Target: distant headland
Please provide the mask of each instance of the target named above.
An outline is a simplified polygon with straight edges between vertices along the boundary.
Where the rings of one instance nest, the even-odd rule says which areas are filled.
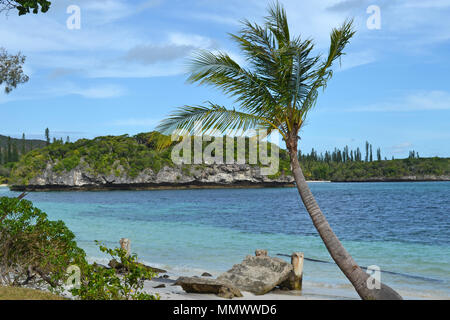
[[[288,154],[285,150],[279,149],[279,169],[276,174],[268,176],[261,174],[261,164],[252,165],[246,164],[208,164],[177,165],[172,162],[171,157],[172,146],[162,151],[157,148],[157,141],[160,134],[155,132],[137,134],[131,137],[127,135],[98,137],[92,140],[82,139],[72,143],[59,140],[21,155],[19,160],[0,168],[0,184],[7,184],[13,190],[41,191],[58,190],[141,190],[164,189],[209,188],[289,187],[294,187],[294,182],[291,174]],[[347,148],[342,151],[338,149],[319,155],[313,150],[308,154],[299,153],[300,162],[306,179],[312,181],[351,182],[441,181],[450,181],[450,158],[420,158],[415,153],[406,159],[381,160],[377,149],[378,160],[373,161],[371,153],[364,162],[358,149],[354,153]]]

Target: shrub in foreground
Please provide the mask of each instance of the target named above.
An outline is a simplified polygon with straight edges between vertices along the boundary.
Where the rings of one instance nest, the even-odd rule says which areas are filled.
[[[0,202],[0,285],[18,287],[31,284],[41,285],[45,283],[50,291],[61,292],[65,291],[66,285],[78,284],[70,290],[74,297],[83,300],[154,300],[160,298],[143,292],[144,281],[151,278],[155,275],[150,269],[139,263],[136,255],[127,256],[126,252],[121,248],[113,249],[100,245],[100,250],[120,262],[126,272],[119,275],[115,269],[108,269],[95,264],[87,264],[85,252],[77,246],[74,235],[67,227],[63,221],[52,221],[47,219],[47,214],[35,207],[30,201],[15,198],[1,197]],[[68,270],[80,270],[78,279],[73,273],[68,273]]]
[[[119,260],[122,267],[125,272],[119,275],[115,269],[110,269],[94,264],[85,264],[82,269],[81,281],[79,287],[71,290],[72,294],[82,300],[159,300],[159,296],[153,296],[143,291],[144,283],[145,280],[149,280],[156,275],[146,267],[138,262],[136,253],[130,256],[121,248],[110,249],[100,244],[100,250],[104,253],[108,254],[113,259]]]
[[[69,265],[83,263],[85,256],[84,251],[78,247],[75,241],[75,236],[62,221],[49,221],[45,213],[34,207],[30,201],[15,198],[1,197],[0,202],[0,285],[18,286],[27,284],[32,281],[39,283],[43,282],[49,285],[51,289],[57,290],[66,277],[66,270]]]

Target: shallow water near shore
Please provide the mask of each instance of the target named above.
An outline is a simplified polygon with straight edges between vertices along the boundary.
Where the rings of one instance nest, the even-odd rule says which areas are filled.
[[[119,238],[126,237],[131,239],[133,252],[137,253],[142,260],[154,266],[163,267],[173,274],[199,275],[205,270],[216,276],[259,248],[269,250],[269,255],[274,256],[278,253],[289,254],[295,251],[304,252],[306,258],[332,261],[329,256],[294,188],[271,189],[230,189],[76,192],[40,192],[28,194],[26,198],[48,214],[50,218],[63,220],[76,235],[78,243],[92,259],[105,259],[94,244],[94,240],[99,240],[110,246],[117,246]],[[310,183],[311,189],[335,232],[358,263],[363,266],[377,265],[383,270],[409,275],[382,273],[380,279],[408,298],[433,298],[450,299],[450,182],[404,182],[398,183]],[[304,292],[324,292],[331,289],[346,297],[356,297],[349,284],[336,265],[305,261],[304,272]],[[0,186],[0,196],[14,196],[18,194]]]

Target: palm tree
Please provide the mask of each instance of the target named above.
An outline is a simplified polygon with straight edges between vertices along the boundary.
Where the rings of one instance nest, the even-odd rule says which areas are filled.
[[[164,133],[172,133],[175,129],[204,133],[214,131],[240,130],[244,131],[250,128],[266,129],[269,133],[277,131],[283,138],[290,156],[291,167],[298,191],[314,225],[333,259],[352,284],[362,299],[401,299],[400,295],[388,286],[381,284],[381,289],[370,289],[367,284],[369,275],[362,270],[343,246],[331,228],[309,188],[307,184],[297,157],[299,134],[308,113],[314,106],[320,89],[324,89],[332,75],[332,64],[344,54],[343,50],[354,34],[352,19],[345,21],[341,27],[332,30],[328,55],[325,60],[320,56],[311,56],[314,45],[311,39],[304,40],[299,37],[291,37],[285,10],[279,3],[269,6],[269,13],[263,26],[244,20],[242,30],[236,35],[231,34],[245,55],[248,67],[242,67],[228,55],[222,52],[198,51],[191,60],[189,82],[212,85],[234,98],[240,106],[241,111],[210,103],[204,106],[183,106],[159,124],[157,130]]]

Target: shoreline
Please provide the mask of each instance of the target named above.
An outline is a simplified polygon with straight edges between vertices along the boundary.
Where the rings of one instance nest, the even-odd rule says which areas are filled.
[[[276,188],[295,188],[295,183],[271,183],[247,184],[248,183],[237,184],[182,184],[178,185],[168,184],[157,185],[151,184],[142,184],[136,185],[132,184],[128,185],[94,185],[72,186],[55,185],[29,186],[19,186],[3,184],[0,184],[0,187],[8,187],[12,191],[28,192],[77,191],[83,192],[86,191],[142,191],[165,190],[185,190],[218,189],[253,189]],[[306,180],[307,183],[384,183],[419,182],[449,182],[450,179],[403,179],[400,178],[396,179],[381,179],[359,180],[334,181],[324,180]]]
[[[93,185],[73,186],[51,185],[35,186],[37,185],[29,186],[13,186],[15,185],[7,186],[13,191],[40,191],[44,192],[53,191],[128,191],[166,190],[179,190],[202,189],[252,189],[275,188],[292,188],[296,185],[292,183],[277,183],[269,182],[267,183],[249,183],[227,184],[215,184],[211,183],[201,184],[181,184],[177,185],[173,184],[163,184],[159,185],[153,184],[131,184],[127,185],[123,184],[112,185]]]
[[[139,259],[139,262],[145,265],[166,270],[166,273],[161,273],[150,280],[145,280],[143,291],[149,294],[159,294],[162,300],[221,300],[225,301],[244,300],[359,300],[359,297],[350,284],[342,286],[338,284],[314,282],[314,281],[303,280],[302,291],[287,291],[276,288],[269,292],[263,295],[258,295],[245,291],[241,290],[243,297],[235,297],[232,299],[226,299],[213,294],[188,293],[183,290],[181,286],[175,286],[174,284],[179,277],[196,277],[206,279],[215,279],[225,271],[223,271],[183,266],[181,269],[177,266],[156,262],[151,262],[145,259]],[[95,263],[106,266],[109,262],[109,258],[94,256],[87,256],[88,263]],[[208,273],[212,276],[207,277],[201,276],[204,272]],[[164,284],[165,287],[154,288]],[[232,265],[223,269],[228,270]]]
[[[215,279],[225,271],[214,270],[195,267],[196,268],[186,268],[186,266],[180,269],[173,265],[168,265],[163,263],[151,262],[145,259],[140,260],[140,262],[146,265],[167,270],[166,274],[161,273],[152,279],[144,281],[144,292],[151,294],[159,294],[162,300],[229,300],[227,301],[236,300],[360,300],[359,296],[356,292],[351,284],[346,280],[338,282],[328,281],[327,282],[316,279],[312,279],[305,275],[301,291],[287,291],[276,288],[269,292],[263,295],[257,295],[241,290],[243,297],[235,297],[232,299],[225,299],[212,294],[187,293],[179,286],[173,285],[179,277],[197,277],[207,279]],[[406,300],[448,300],[450,297],[447,293],[428,289],[424,290],[418,290],[414,288],[398,287],[395,290]],[[107,259],[103,258],[90,256],[88,260],[91,263],[95,262],[100,264],[107,265]],[[206,277],[200,276],[205,272],[209,273],[212,277]],[[154,288],[162,284],[166,286],[163,288]],[[228,270],[231,266],[223,270]]]
[[[235,297],[232,299],[225,299],[213,294],[186,293],[180,286],[174,286],[172,281],[167,279],[155,278],[144,282],[144,291],[150,294],[158,294],[162,300],[226,300],[224,301],[247,300],[358,300],[358,297],[355,291],[354,296],[348,295],[342,289],[322,288],[316,288],[306,285],[305,285],[302,291],[284,291],[279,289],[275,289],[263,295],[257,295],[241,290],[243,297]],[[162,284],[166,286],[163,288],[154,288]]]
[[[201,272],[209,272],[204,269],[195,269],[185,272],[178,272],[170,269],[165,273],[161,273],[150,280],[145,280],[142,291],[152,295],[159,295],[161,300],[190,301],[215,300],[228,301],[243,300],[241,301],[254,300],[264,301],[297,300],[360,300],[360,298],[350,283],[341,284],[335,283],[303,280],[302,290],[298,291],[294,290],[288,291],[277,288],[263,295],[256,295],[246,291],[240,290],[243,296],[230,299],[223,298],[211,293],[187,293],[178,285],[174,285],[176,281],[179,277],[196,277],[206,279],[216,279],[222,272],[212,272],[210,277],[201,276]],[[418,291],[414,289],[399,288],[395,290],[406,300],[448,300],[450,296],[427,291]],[[30,284],[23,287],[48,292],[47,288],[34,284]],[[88,257],[89,263],[98,263],[105,266],[105,259]],[[71,293],[66,290],[61,295],[65,299],[75,300]],[[142,259],[141,263],[155,267],[159,267],[159,264],[150,264]]]
[[[190,269],[182,272],[162,264],[156,263],[150,263],[144,260],[139,261],[146,265],[150,265],[157,268],[163,268],[167,270],[166,274],[161,273],[150,280],[145,280],[143,291],[149,294],[158,294],[162,300],[221,300],[225,301],[244,300],[360,300],[357,294],[350,285],[348,288],[337,285],[337,286],[327,283],[317,283],[303,280],[303,287],[301,291],[286,291],[276,288],[269,292],[263,295],[258,295],[245,291],[241,291],[243,297],[235,297],[232,299],[226,299],[213,294],[188,293],[183,290],[181,286],[175,286],[174,284],[179,277],[197,277],[207,279],[216,279],[222,272],[203,269]],[[107,259],[91,257],[87,260],[91,263],[95,262],[99,264],[105,265]],[[210,273],[211,277],[204,277],[200,275],[204,272]],[[165,287],[155,288],[161,285],[165,285]]]

